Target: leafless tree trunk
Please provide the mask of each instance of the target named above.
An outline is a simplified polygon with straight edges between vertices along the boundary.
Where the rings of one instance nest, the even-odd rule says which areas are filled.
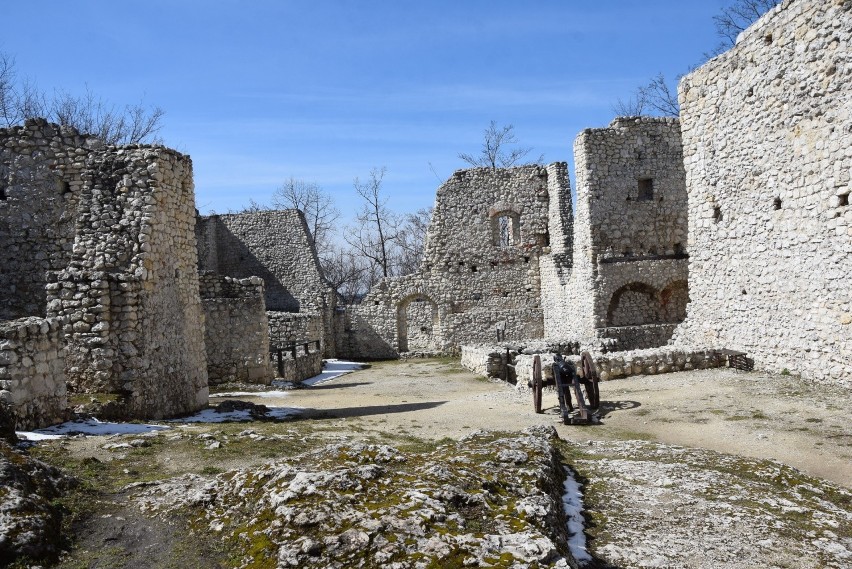
[[[399,221],[396,215],[386,207],[387,198],[382,195],[382,184],[386,171],[384,167],[380,169],[372,169],[368,180],[362,183],[357,177],[354,182],[355,190],[363,200],[362,206],[356,216],[356,226],[347,231],[344,237],[348,244],[362,256],[375,264],[381,277],[393,276],[394,272],[391,250],[398,236]]]
[[[400,258],[398,263],[400,276],[418,271],[423,257],[427,231],[430,223],[433,207],[420,208],[414,213],[405,215],[401,228],[398,241]]]
[[[310,231],[313,243],[321,259],[329,256],[331,247],[331,237],[335,223],[340,217],[340,212],[335,206],[332,198],[316,183],[302,181],[291,176],[275,192],[272,197],[272,205],[277,208],[292,208],[301,210],[304,214]]]
[[[513,131],[513,125],[498,127],[495,121],[491,120],[489,127],[485,129],[482,147],[478,156],[460,152],[457,157],[474,167],[507,168],[517,165],[532,151],[532,147],[525,147],[509,148],[511,146],[519,143]],[[527,163],[541,163],[545,160],[542,154],[537,160]]]

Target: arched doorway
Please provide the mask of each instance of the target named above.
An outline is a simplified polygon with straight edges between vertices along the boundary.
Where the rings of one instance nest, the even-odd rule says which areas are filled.
[[[416,294],[408,297],[399,303],[397,319],[398,327],[398,352],[417,351],[433,351],[440,349],[440,342],[438,336],[439,321],[437,304],[428,296],[421,294]]]
[[[619,288],[613,295],[609,304],[607,314],[607,327],[634,326],[657,323],[661,322],[660,307],[657,291],[654,287],[640,282],[634,282]]]

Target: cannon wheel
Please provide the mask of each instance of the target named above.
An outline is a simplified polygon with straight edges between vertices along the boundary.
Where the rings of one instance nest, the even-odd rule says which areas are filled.
[[[599,386],[598,385],[600,379],[593,360],[589,352],[584,351],[581,356],[581,365],[583,372],[583,382],[589,403],[589,407],[593,409],[599,408],[600,404]]]
[[[532,379],[533,403],[535,412],[539,414],[542,413],[542,403],[543,381],[541,360],[539,355],[535,355],[533,360]]]

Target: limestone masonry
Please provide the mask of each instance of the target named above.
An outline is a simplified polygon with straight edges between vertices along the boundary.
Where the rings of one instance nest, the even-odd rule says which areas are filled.
[[[51,323],[34,325],[37,330],[27,336],[32,342],[46,342],[46,361],[36,363],[36,374],[18,381],[18,385],[3,384],[0,397],[26,409],[20,424],[42,423],[60,419],[54,411],[64,407],[66,382],[70,392],[109,393],[115,412],[128,417],[163,417],[201,409],[208,402],[203,328],[196,267],[192,167],[188,157],[158,146],[105,147],[99,140],[35,119],[23,126],[0,130],[0,248],[4,251],[4,262],[0,269],[0,311],[6,319],[37,317],[62,321],[64,372],[50,354],[55,350]],[[32,396],[26,404],[8,388],[21,389],[20,381],[29,381]],[[45,386],[56,385],[51,395]]]
[[[776,372],[784,371],[847,385],[852,384],[852,207],[850,203],[852,156],[852,2],[836,0],[814,1],[786,1],[765,15],[739,36],[736,46],[682,79],[679,90],[689,203],[690,299],[687,319],[676,331],[677,344],[722,347],[748,352],[758,367]]]

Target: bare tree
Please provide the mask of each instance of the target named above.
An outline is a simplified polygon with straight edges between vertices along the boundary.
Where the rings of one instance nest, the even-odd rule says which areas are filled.
[[[55,91],[50,97],[29,80],[18,81],[14,67],[14,61],[8,54],[0,53],[0,126],[13,126],[31,118],[43,118],[62,125],[72,126],[81,132],[97,136],[109,144],[135,144],[149,142],[156,143],[161,142],[156,136],[162,127],[163,110],[158,107],[145,108],[142,104],[130,105],[119,108],[107,103],[87,89],[84,95],[78,96],[62,90]]]
[[[277,208],[293,208],[301,210],[304,214],[311,234],[311,238],[320,258],[327,257],[330,252],[331,244],[331,238],[336,221],[340,218],[340,212],[335,206],[332,198],[316,183],[304,181],[291,176],[275,192],[272,197],[272,205]]]
[[[513,131],[513,125],[498,127],[496,121],[492,120],[484,132],[484,139],[479,154],[473,155],[466,153],[459,153],[457,157],[475,167],[506,168],[518,165],[532,151],[531,147],[511,147],[517,145],[518,141]],[[542,154],[537,160],[527,163],[541,163],[545,160]]]
[[[367,274],[371,268],[364,258],[348,247],[342,247],[333,243],[328,251],[326,257],[320,260],[323,271],[326,279],[336,290],[345,304],[353,304],[359,301],[369,289]]]
[[[361,208],[356,215],[356,225],[348,230],[344,236],[347,243],[360,255],[372,263],[378,276],[385,277],[394,275],[393,256],[392,250],[398,237],[399,217],[387,208],[387,198],[382,195],[382,183],[387,169],[383,167],[380,169],[372,168],[369,179],[362,183],[357,177],[354,181],[355,190],[363,200]]]
[[[433,209],[432,207],[426,207],[405,215],[397,242],[400,256],[398,264],[400,276],[418,271],[423,257],[426,237]]]
[[[663,74],[659,73],[646,85],[639,87],[628,101],[620,99],[611,107],[617,116],[644,116],[648,115],[661,116],[679,116],[679,106],[676,91],[669,86]]]
[[[721,39],[720,43],[710,52],[705,55],[708,59],[720,54],[735,44],[737,36],[769,10],[779,4],[782,0],[737,0],[734,4],[724,9],[717,15],[713,17],[716,33]]]
[[[647,115],[666,116],[679,116],[679,106],[676,89],[670,87],[663,74],[659,73],[648,84],[638,87],[634,94],[627,100],[618,99],[612,107],[617,116],[643,116]],[[734,45],[738,34],[744,30],[775,5],[779,4],[781,0],[736,0],[732,5],[722,10],[720,14],[713,17],[717,35],[723,40],[710,52],[703,55],[708,59],[720,54]]]

